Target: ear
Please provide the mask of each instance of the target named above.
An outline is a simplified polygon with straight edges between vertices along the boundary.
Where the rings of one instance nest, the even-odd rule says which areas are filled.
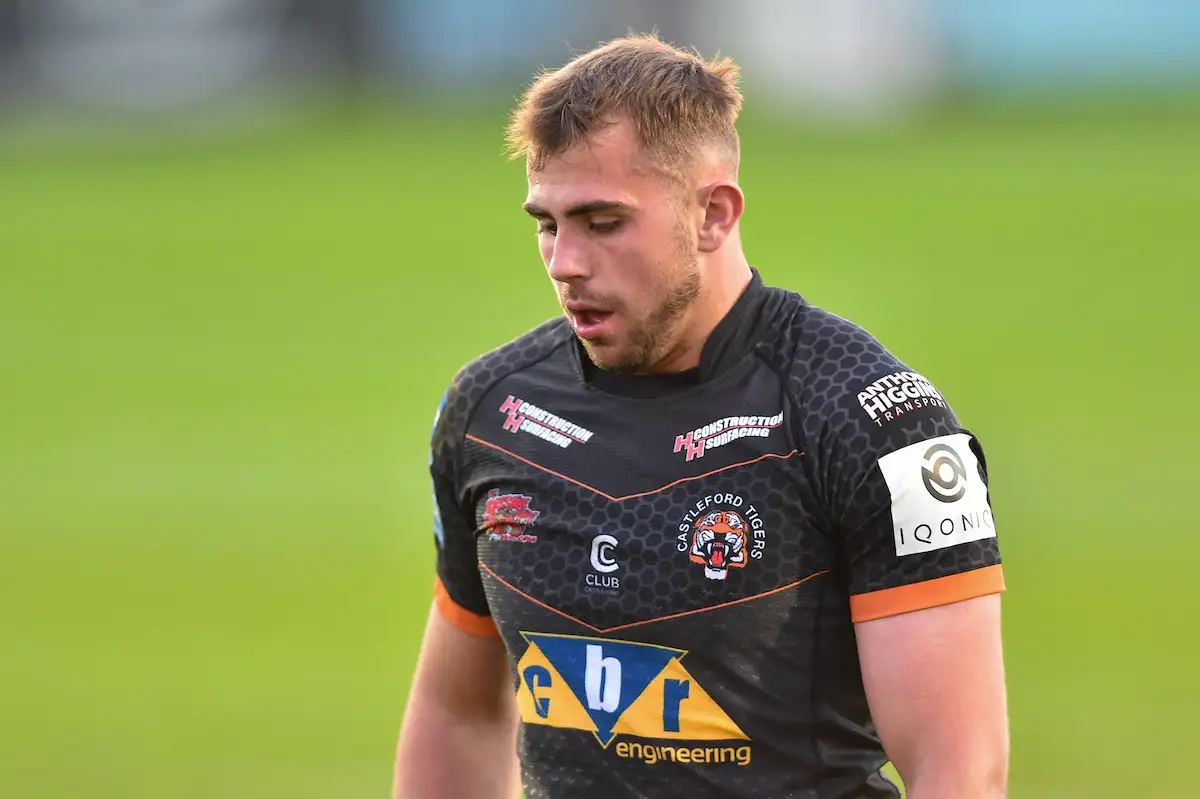
[[[701,252],[711,253],[719,249],[734,230],[744,210],[745,200],[741,189],[731,181],[721,181],[706,188],[701,196],[701,210],[703,215],[698,237],[698,247]]]

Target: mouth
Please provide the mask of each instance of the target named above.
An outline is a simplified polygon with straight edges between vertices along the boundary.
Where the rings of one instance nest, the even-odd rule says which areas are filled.
[[[584,340],[592,340],[600,338],[610,333],[613,326],[615,312],[580,303],[567,303],[566,308],[577,335]]]

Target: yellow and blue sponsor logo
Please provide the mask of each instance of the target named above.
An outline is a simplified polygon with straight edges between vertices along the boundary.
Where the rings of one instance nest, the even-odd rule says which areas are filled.
[[[648,762],[733,763],[746,767],[750,761],[749,738],[682,665],[687,651],[657,645],[589,637],[522,632],[529,646],[518,663],[518,703],[524,723],[591,732],[604,750],[620,735],[645,741],[619,741],[614,749],[618,757]]]

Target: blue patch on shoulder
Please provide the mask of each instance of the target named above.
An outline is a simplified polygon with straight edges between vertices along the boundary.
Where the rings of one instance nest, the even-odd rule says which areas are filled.
[[[444,548],[444,527],[435,490],[432,497],[433,501],[433,531],[435,540],[439,548]],[[432,430],[436,431],[437,427],[448,401],[448,389],[440,401],[433,420]],[[433,467],[434,455],[432,447],[430,447],[429,456],[429,466]]]

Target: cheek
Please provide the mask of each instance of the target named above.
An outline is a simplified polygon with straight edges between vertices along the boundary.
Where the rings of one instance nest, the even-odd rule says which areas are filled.
[[[605,258],[612,266],[613,271],[618,272],[623,280],[638,285],[654,285],[658,279],[659,265],[661,261],[659,248],[653,238],[642,235],[619,236],[605,240],[603,248]]]
[[[637,288],[647,299],[657,295],[670,280],[673,269],[673,254],[670,248],[662,246],[661,242],[651,239],[644,239],[635,242],[631,242],[612,253],[614,263],[618,264],[625,282]]]

